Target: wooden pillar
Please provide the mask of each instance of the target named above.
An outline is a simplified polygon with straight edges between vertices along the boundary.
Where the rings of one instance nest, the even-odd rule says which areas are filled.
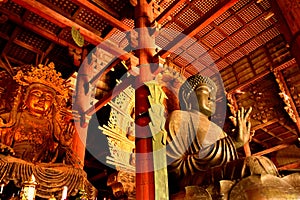
[[[138,46],[136,53],[139,58],[139,65],[140,73],[136,80],[135,105],[135,117],[136,127],[135,125],[136,138],[135,142],[136,148],[135,150],[136,154],[136,199],[151,200],[155,199],[154,169],[153,162],[153,157],[152,153],[153,149],[152,144],[152,137],[150,129],[148,125],[150,121],[148,110],[150,106],[148,99],[149,94],[149,90],[144,83],[152,80],[153,78],[151,67],[151,62],[153,55],[154,47],[153,49],[154,42],[150,35],[148,27],[150,26],[152,11],[150,4],[145,0],[138,0],[138,3],[135,8],[135,21],[138,34]]]
[[[85,155],[86,143],[88,126],[89,120],[91,117],[86,114],[85,111],[89,109],[90,105],[90,96],[91,98],[90,92],[92,91],[89,91],[88,84],[93,74],[91,73],[93,70],[92,66],[88,64],[87,60],[85,60],[80,69],[78,72],[75,93],[75,101],[73,106],[73,110],[75,113],[75,110],[80,117],[81,118],[75,119],[75,123],[76,131],[73,137],[72,149],[75,154],[76,155],[77,155],[80,161],[80,165],[83,169]],[[84,57],[86,55],[86,51],[85,50],[85,54]]]

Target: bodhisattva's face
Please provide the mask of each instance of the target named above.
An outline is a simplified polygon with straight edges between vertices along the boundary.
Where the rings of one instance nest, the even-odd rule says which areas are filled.
[[[216,97],[214,92],[213,92],[211,87],[210,87],[206,84],[201,84],[195,89],[195,93],[198,101],[199,109],[200,112],[207,116],[212,116],[210,115],[214,114],[216,107]]]
[[[30,113],[37,116],[41,116],[48,112],[50,110],[51,106],[54,101],[55,96],[55,92],[50,88],[44,85],[39,84],[35,86],[29,91],[29,93],[26,102],[27,107]]]

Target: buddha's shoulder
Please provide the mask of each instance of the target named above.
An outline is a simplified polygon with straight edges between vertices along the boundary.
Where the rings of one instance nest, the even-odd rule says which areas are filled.
[[[177,110],[172,111],[169,115],[168,118],[169,121],[176,121],[180,120],[181,122],[184,118],[185,120],[190,118],[191,117],[191,113],[187,111]]]

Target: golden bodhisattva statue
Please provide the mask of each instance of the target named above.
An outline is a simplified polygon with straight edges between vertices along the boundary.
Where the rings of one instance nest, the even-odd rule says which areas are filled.
[[[54,69],[54,64],[52,63],[47,66],[40,65],[36,68],[32,67],[31,71],[25,73],[20,70],[14,78],[20,86],[17,93],[13,107],[10,113],[2,114],[0,120],[0,129],[2,146],[6,145],[8,149],[10,146],[14,156],[30,162],[56,162],[60,155],[59,149],[71,145],[74,129],[71,124],[67,125],[63,123],[59,114],[59,110],[68,96],[68,88],[64,81]]]
[[[0,82],[7,95],[6,99],[7,105],[11,104],[11,106],[1,110],[0,121],[0,172],[1,182],[5,184],[13,182],[16,187],[12,188],[15,192],[20,191],[24,183],[29,180],[31,174],[35,176],[38,186],[36,189],[36,196],[45,199],[54,198],[61,199],[62,190],[65,186],[69,188],[68,193],[68,197],[74,196],[78,193],[78,189],[83,188],[87,193],[88,199],[95,199],[97,192],[95,188],[88,182],[86,172],[82,169],[76,154],[72,149],[72,141],[75,130],[74,124],[71,116],[68,111],[70,103],[69,87],[66,82],[54,68],[54,64],[52,63],[46,66],[41,64],[35,67],[31,66],[23,66],[11,80],[9,77],[7,82],[12,82],[13,87],[8,87],[7,83]],[[10,195],[8,190],[5,185],[3,190],[6,195]],[[9,102],[9,96],[14,97],[13,102]]]

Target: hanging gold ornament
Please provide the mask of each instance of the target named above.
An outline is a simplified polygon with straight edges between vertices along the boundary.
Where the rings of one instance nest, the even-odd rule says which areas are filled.
[[[84,37],[81,35],[79,30],[77,30],[73,25],[71,32],[72,37],[76,44],[80,47],[82,47],[84,44]]]

